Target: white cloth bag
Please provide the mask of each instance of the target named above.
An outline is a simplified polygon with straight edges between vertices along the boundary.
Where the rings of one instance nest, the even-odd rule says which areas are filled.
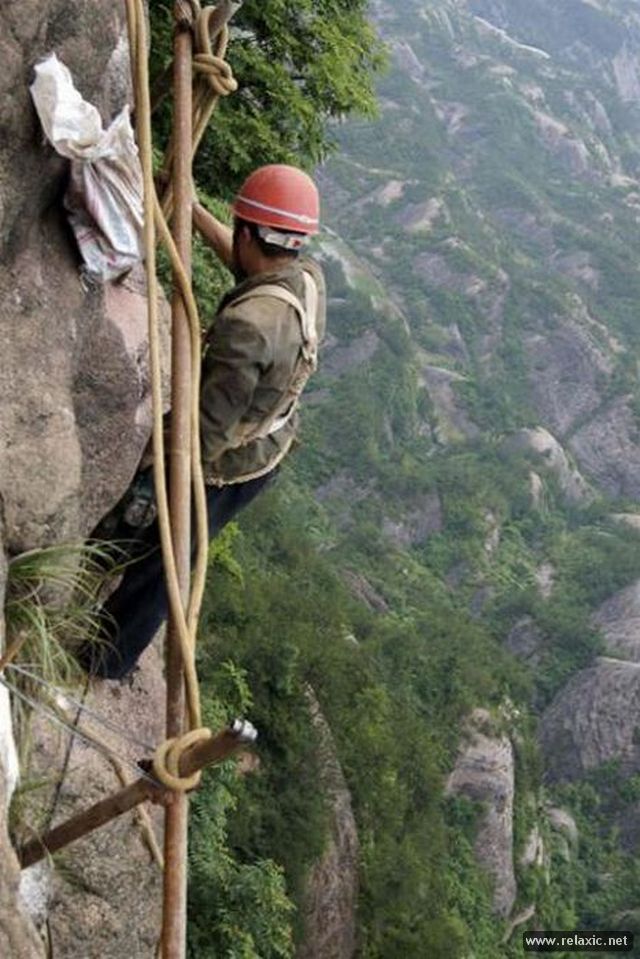
[[[142,235],[143,221],[142,176],[128,106],[124,108],[105,131],[97,108],[84,100],[75,87],[70,72],[54,53],[35,66],[36,77],[30,89],[45,135],[58,153],[71,161],[70,183],[65,198],[65,207],[88,273],[103,280],[114,279],[142,260]]]

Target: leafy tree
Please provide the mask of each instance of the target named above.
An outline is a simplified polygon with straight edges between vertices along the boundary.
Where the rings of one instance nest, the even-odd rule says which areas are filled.
[[[288,162],[308,167],[318,164],[335,146],[328,121],[356,114],[371,116],[375,113],[374,77],[385,66],[385,52],[366,16],[367,0],[299,0],[294,5],[281,0],[246,0],[233,20],[232,41],[226,55],[240,86],[238,92],[221,103],[201,146],[196,165],[196,182],[213,195],[229,197],[253,168],[268,162]],[[159,75],[171,59],[173,0],[150,0],[152,31],[152,72]],[[166,134],[171,110],[166,100],[156,120],[156,131]]]

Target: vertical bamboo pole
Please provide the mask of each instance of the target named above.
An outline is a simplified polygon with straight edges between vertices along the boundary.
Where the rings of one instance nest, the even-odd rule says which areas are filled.
[[[175,282],[172,303],[172,363],[171,432],[169,466],[172,533],[179,582],[185,605],[188,596],[190,569],[190,391],[192,382],[189,328],[186,311]],[[176,30],[174,42],[174,132],[175,154],[173,173],[174,208],[172,231],[178,251],[187,272],[191,273],[191,191],[192,35],[185,21],[187,6],[178,0],[175,5]],[[163,959],[184,959],[186,949],[188,797],[181,794],[165,811],[163,923]],[[175,624],[170,616],[167,629],[167,738],[176,737],[184,731],[185,719],[184,678],[179,643]]]

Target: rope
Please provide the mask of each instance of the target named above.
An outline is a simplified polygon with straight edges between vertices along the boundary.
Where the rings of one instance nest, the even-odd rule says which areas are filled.
[[[208,538],[207,507],[202,467],[199,428],[200,359],[200,321],[189,278],[176,248],[156,193],[153,175],[150,95],[148,78],[146,25],[142,0],[126,0],[135,92],[137,131],[144,185],[144,243],[148,285],[148,308],[150,359],[152,385],[154,478],[158,509],[158,519],[170,610],[175,624],[183,663],[190,732],[170,745],[162,744],[155,753],[154,769],[159,779],[179,790],[191,789],[199,780],[199,774],[182,780],[178,777],[179,758],[192,732],[203,736],[199,690],[195,661],[195,642],[198,618],[205,588]],[[164,465],[164,446],[158,312],[158,284],[156,274],[156,231],[169,252],[176,284],[184,302],[189,323],[192,365],[192,382],[190,416],[191,435],[190,454],[196,519],[197,551],[194,576],[186,612],[183,605],[172,540]],[[228,40],[228,29],[223,25],[217,34],[214,54],[209,34],[214,8],[200,9],[198,0],[190,0],[190,12],[187,4],[183,4],[186,22],[192,14],[196,16],[196,41],[197,57],[194,102],[194,133],[192,156],[196,150],[212,112],[220,96],[227,95],[238,88],[230,69],[223,59]],[[165,162],[165,170],[170,170],[173,158],[171,144]],[[172,194],[170,190],[165,198],[165,212],[172,207]]]
[[[49,824],[55,811],[60,790],[68,765],[74,738],[77,737],[87,745],[99,751],[111,765],[122,787],[130,785],[133,781],[127,774],[127,766],[134,770],[137,778],[143,777],[157,786],[157,781],[136,764],[119,756],[108,742],[96,733],[80,729],[78,724],[80,711],[90,712],[82,703],[76,703],[78,711],[73,722],[62,707],[50,698],[46,702],[29,697],[26,693],[0,676],[0,683],[11,692],[36,710],[38,710],[53,723],[70,734],[71,738],[56,796],[49,815]],[[143,839],[150,853],[160,868],[164,868],[163,856],[158,844],[148,812],[143,806],[138,806],[134,811]],[[59,694],[56,688],[26,671],[18,669],[30,678],[49,686]],[[71,703],[75,701],[67,697]]]
[[[232,95],[238,88],[238,84],[234,77],[230,65],[224,60],[229,38],[229,32],[225,23],[218,29],[214,38],[215,48],[212,48],[211,29],[211,21],[218,13],[217,8],[211,7],[200,8],[199,0],[191,0],[192,14],[194,21],[194,47],[193,66],[194,74],[192,105],[192,159],[194,158],[213,112],[220,98]],[[169,142],[163,165],[162,180],[168,183],[162,202],[162,209],[168,219],[173,211],[173,190],[169,176],[173,163],[175,154],[173,134]],[[230,5],[232,10],[240,4]]]
[[[154,755],[153,762],[153,769],[156,776],[167,787],[176,791],[185,792],[197,787],[200,781],[201,774],[199,771],[190,776],[180,776],[180,760],[185,752],[198,742],[207,741],[213,736],[208,728],[199,728],[190,731],[182,736],[167,740],[159,746]]]
[[[156,778],[150,775],[130,760],[118,756],[113,747],[97,736],[70,724],[63,710],[51,701],[47,703],[35,700],[4,677],[0,676],[0,684],[34,709],[40,711],[53,723],[71,734],[75,735],[87,745],[106,755],[111,754],[130,768],[135,771],[137,775],[158,786]]]
[[[72,707],[78,709],[78,719],[85,714],[123,740],[137,747],[141,748],[144,752],[149,754],[153,752],[155,747],[134,736],[111,720],[88,707],[83,700],[78,700],[65,691],[25,667],[11,664],[8,668],[17,672],[29,680],[33,681],[49,690],[57,696],[62,698]]]

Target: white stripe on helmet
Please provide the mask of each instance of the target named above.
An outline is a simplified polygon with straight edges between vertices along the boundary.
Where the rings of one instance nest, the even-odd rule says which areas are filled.
[[[302,214],[296,214],[290,211],[280,209],[252,200],[241,195],[236,198],[236,203],[245,203],[258,209],[291,219],[295,220],[305,225],[314,226],[318,224],[318,219]]]

